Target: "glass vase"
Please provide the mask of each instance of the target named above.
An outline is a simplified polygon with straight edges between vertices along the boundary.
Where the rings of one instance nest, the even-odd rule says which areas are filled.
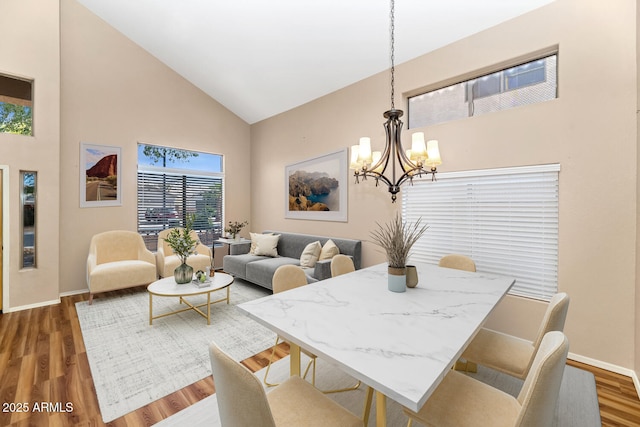
[[[174,271],[174,277],[177,284],[186,284],[191,282],[193,277],[193,267],[192,267],[185,263],[180,264]]]

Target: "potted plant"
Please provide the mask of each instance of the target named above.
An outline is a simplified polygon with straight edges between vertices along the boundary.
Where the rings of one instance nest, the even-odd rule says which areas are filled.
[[[389,283],[388,281],[389,290],[396,292],[404,292],[406,289],[406,268],[408,256],[410,251],[413,246],[424,233],[428,229],[428,225],[421,225],[421,218],[413,224],[404,221],[400,215],[396,214],[395,218],[389,222],[384,224],[377,223],[378,229],[372,231],[371,236],[374,242],[384,249],[388,263]]]
[[[174,271],[174,277],[177,284],[185,284],[191,282],[193,275],[193,268],[186,263],[189,256],[195,253],[195,249],[198,242],[192,238],[191,234],[194,218],[193,216],[187,216],[185,228],[174,228],[169,232],[168,236],[164,239],[181,261],[181,263]]]
[[[239,234],[243,227],[244,228],[247,224],[248,226],[248,221],[239,222],[237,221],[229,221],[228,225],[225,229],[225,233],[231,234],[231,238],[236,239],[240,237]]]

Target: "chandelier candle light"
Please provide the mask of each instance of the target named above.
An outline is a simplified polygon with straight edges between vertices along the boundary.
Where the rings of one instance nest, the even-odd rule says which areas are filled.
[[[386,135],[386,144],[383,152],[371,150],[371,139],[367,137],[360,138],[359,145],[351,146],[350,168],[355,170],[354,175],[357,183],[370,177],[374,178],[377,186],[379,181],[383,181],[388,187],[393,202],[395,202],[401,185],[408,180],[412,182],[414,176],[431,175],[435,181],[436,167],[442,163],[440,156],[437,140],[430,140],[425,144],[424,132],[417,132],[412,135],[412,145],[410,150],[404,151],[401,140],[401,134],[403,123],[400,118],[403,114],[402,110],[395,109],[394,99],[395,95],[394,38],[394,0],[391,0],[390,26],[391,38],[391,98],[391,109],[385,112],[384,116],[387,120],[384,124]],[[391,178],[385,175],[388,167],[391,167]]]

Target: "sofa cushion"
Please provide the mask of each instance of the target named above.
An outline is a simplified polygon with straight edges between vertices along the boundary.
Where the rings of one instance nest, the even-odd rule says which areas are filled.
[[[286,257],[266,258],[258,261],[250,262],[246,265],[246,280],[268,288],[272,290],[272,277],[278,267],[282,265],[299,265],[299,259]]]
[[[262,235],[257,240],[254,253],[256,255],[260,255],[272,257],[278,257],[277,246],[280,235]]]
[[[250,263],[261,260],[268,259],[268,257],[249,254],[242,254],[240,255],[228,255],[223,258],[223,270],[227,273],[240,278],[246,278],[246,266]]]
[[[251,254],[255,254],[255,251],[258,243],[263,237],[273,235],[273,233],[254,233],[250,232],[250,236],[251,242],[249,253]]]
[[[327,260],[331,259],[336,255],[340,253],[338,246],[333,242],[334,241],[330,239],[323,245],[319,258],[319,260]]]
[[[314,267],[320,255],[322,247],[319,241],[315,241],[307,245],[301,255],[300,260],[300,266],[304,268],[310,268]]]

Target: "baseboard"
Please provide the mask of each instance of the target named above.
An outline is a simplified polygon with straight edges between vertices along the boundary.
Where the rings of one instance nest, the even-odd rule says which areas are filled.
[[[55,300],[48,301],[32,304],[22,306],[14,307],[7,309],[3,310],[3,313],[7,313],[20,311],[52,305],[59,304],[61,303],[61,298],[63,297],[75,295],[80,294],[87,293],[89,292],[88,287],[87,289],[71,291],[59,294],[59,298]]]
[[[89,293],[89,291],[87,287],[86,289],[70,291],[66,292],[60,294],[60,297],[73,296],[73,295]]]
[[[56,299],[58,300],[54,300],[48,301],[32,304],[21,306],[16,307],[12,307],[2,311],[5,313],[15,312],[20,311],[37,308],[51,305],[60,304],[61,302],[60,298]]]
[[[634,370],[626,368],[621,367],[617,365],[612,364],[580,355],[575,354],[570,352],[567,358],[572,360],[599,368],[615,373],[629,377],[633,380],[636,392],[640,399],[640,381],[637,374]]]

